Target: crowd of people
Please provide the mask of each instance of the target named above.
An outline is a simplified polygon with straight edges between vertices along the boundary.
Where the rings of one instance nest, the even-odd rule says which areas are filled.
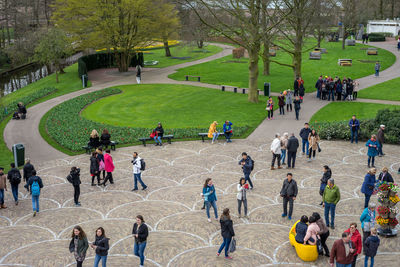
[[[338,76],[334,78],[330,76],[325,76],[321,75],[316,82],[315,87],[317,90],[317,98],[322,100],[333,101],[337,100],[338,101],[342,100],[344,101],[346,100],[351,101],[356,100],[359,88],[359,82],[350,78],[343,77],[342,81]]]

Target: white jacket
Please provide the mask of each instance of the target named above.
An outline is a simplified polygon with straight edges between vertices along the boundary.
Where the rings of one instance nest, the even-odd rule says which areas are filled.
[[[135,159],[134,157],[133,162],[133,173],[136,174],[142,173],[141,172],[141,159],[139,156]]]
[[[237,191],[238,191],[237,195],[237,199],[240,200],[242,200],[242,195],[244,192],[244,200],[247,199],[247,192],[245,192],[249,189],[246,189],[242,186],[239,184],[237,186]]]
[[[275,138],[272,143],[270,148],[271,150],[274,154],[281,154],[281,142],[279,138]]]

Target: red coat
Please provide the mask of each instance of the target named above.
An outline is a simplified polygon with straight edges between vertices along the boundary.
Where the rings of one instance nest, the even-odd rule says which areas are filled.
[[[105,171],[108,172],[113,172],[114,168],[115,168],[113,163],[112,156],[110,154],[106,153],[104,155]]]
[[[355,248],[356,250],[354,254],[355,255],[361,254],[362,248],[362,239],[360,234],[358,230],[356,229],[354,233],[351,236],[351,240],[355,245],[356,246]],[[344,231],[350,234],[350,228],[346,230]]]

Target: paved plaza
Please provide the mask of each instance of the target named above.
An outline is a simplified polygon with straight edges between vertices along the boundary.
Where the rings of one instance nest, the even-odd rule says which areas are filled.
[[[18,206],[14,205],[10,191],[6,192],[6,209],[0,212],[0,266],[71,266],[76,262],[68,250],[72,228],[76,225],[81,225],[88,235],[89,241],[93,241],[96,227],[103,226],[110,241],[108,266],[138,266],[139,260],[132,253],[134,241],[131,233],[136,214],[142,214],[151,231],[148,240],[145,266],[327,266],[327,258],[323,256],[313,263],[304,263],[296,255],[294,248],[289,244],[288,235],[291,225],[304,214],[309,216],[313,212],[319,212],[323,217],[323,208],[319,204],[321,199],[318,193],[323,164],[331,167],[335,181],[340,188],[342,197],[336,209],[336,228],[327,241],[329,248],[351,222],[359,222],[364,200],[360,190],[363,178],[368,169],[366,165],[366,148],[362,142],[355,146],[346,142],[330,141],[321,142],[322,153],[318,153],[315,161],[309,162],[299,153],[295,169],[291,170],[299,187],[292,221],[281,218],[282,203],[279,193],[288,169],[270,171],[271,154],[269,150],[271,138],[266,138],[264,143],[245,140],[235,140],[230,145],[221,140],[216,144],[201,141],[177,142],[162,147],[146,146],[119,148],[112,154],[116,167],[114,174],[115,184],[104,187],[90,186],[89,155],[84,155],[40,163],[33,162],[45,185],[40,198],[40,213],[33,218],[29,194],[20,186],[22,200]],[[213,178],[217,191],[217,203],[219,215],[226,206],[231,209],[238,248],[231,261],[215,255],[222,240],[218,221],[207,222],[205,211],[201,209],[203,202],[200,195],[204,181],[208,177]],[[251,176],[255,187],[248,195],[249,219],[239,219],[237,211],[236,186],[242,175],[238,160],[244,150],[255,160],[255,168]],[[382,238],[379,253],[375,260],[377,266],[391,266],[398,259],[400,242],[398,237],[389,239]],[[135,150],[146,160],[146,170],[143,174],[144,181],[150,187],[145,191],[130,192],[133,187],[131,158]],[[396,146],[384,145],[386,156],[377,159],[377,168],[388,166],[396,181],[400,178],[395,172],[400,164],[400,157]],[[73,165],[81,168],[81,207],[75,207],[73,201],[73,187],[64,179]],[[94,251],[90,248],[83,266],[93,266]],[[359,257],[358,262],[363,264],[363,257]]]

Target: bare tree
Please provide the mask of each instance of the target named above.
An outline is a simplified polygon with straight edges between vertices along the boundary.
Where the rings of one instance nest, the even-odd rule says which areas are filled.
[[[334,25],[334,20],[337,13],[338,9],[334,1],[330,0],[317,0],[315,8],[316,8],[315,13],[312,19],[312,25],[310,30],[312,35],[316,38],[317,42],[317,47],[321,47],[321,42],[326,35],[328,34],[330,26]]]

